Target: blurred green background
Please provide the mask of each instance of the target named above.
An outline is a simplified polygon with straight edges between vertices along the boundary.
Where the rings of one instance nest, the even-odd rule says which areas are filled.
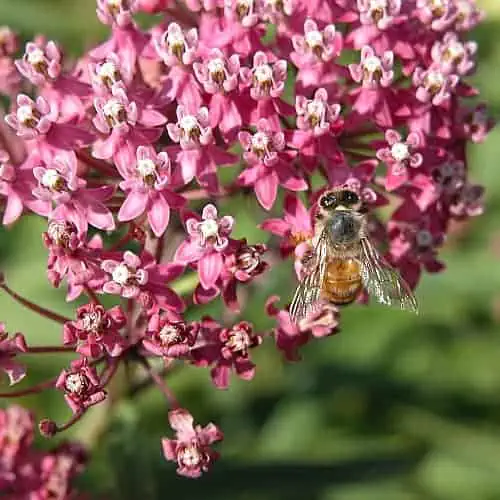
[[[270,341],[256,353],[257,375],[251,384],[234,380],[229,391],[214,390],[204,369],[184,368],[169,379],[179,398],[201,424],[213,420],[225,431],[225,440],[219,448],[223,456],[211,474],[195,482],[176,477],[173,465],[162,461],[159,438],[169,433],[165,405],[157,390],[144,390],[132,400],[111,401],[94,409],[65,436],[81,439],[92,448],[93,462],[78,484],[94,498],[140,499],[174,498],[307,500],[499,500],[500,496],[500,174],[500,129],[492,131],[485,144],[470,147],[471,178],[487,187],[485,215],[457,229],[442,253],[449,269],[438,276],[425,276],[417,291],[422,310],[419,317],[375,306],[352,306],[342,313],[342,334],[307,346],[301,364],[284,364]],[[76,53],[106,36],[106,30],[94,17],[94,0],[0,0],[0,20],[28,38],[39,32],[57,40]],[[10,230],[0,229],[0,264],[14,290],[69,316],[76,305],[66,305],[61,292],[52,290],[45,278],[46,253],[38,236],[44,228],[43,220],[28,218]],[[500,1],[477,1],[490,15],[473,36],[479,43],[479,71],[473,79],[498,119],[500,112]],[[0,294],[0,317],[11,331],[22,330],[33,344],[58,343],[61,334],[53,324],[23,310],[6,296]],[[263,329],[272,325],[263,314],[264,299],[273,292],[287,297],[289,289],[279,286],[290,277],[290,264],[284,264],[260,282],[244,316]],[[237,222],[236,236],[260,242],[269,237],[254,228],[265,215],[252,204],[242,199],[224,209],[235,213]],[[41,417],[65,420],[69,415],[58,392],[22,400]],[[57,374],[66,361],[60,357],[42,356],[29,363],[30,382]],[[221,308],[215,305],[210,312],[220,316]],[[50,446],[41,439],[40,446]]]

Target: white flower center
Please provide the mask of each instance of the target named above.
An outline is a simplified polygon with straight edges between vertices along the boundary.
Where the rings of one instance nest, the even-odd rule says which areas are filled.
[[[44,53],[41,49],[37,48],[27,54],[27,59],[30,65],[37,65],[44,62],[45,60],[45,55]]]
[[[197,119],[195,116],[191,115],[187,115],[183,117],[182,117],[179,123],[180,126],[184,131],[188,135],[196,129],[199,128],[199,124]]]
[[[387,7],[387,0],[371,0],[370,3],[370,10],[381,9],[386,9]]]
[[[410,157],[410,153],[409,148],[406,144],[401,142],[397,142],[391,146],[391,154],[394,159],[399,162],[406,160]]]
[[[248,335],[245,331],[241,330],[233,331],[227,343],[228,347],[230,347],[233,351],[238,352],[244,352],[250,345],[250,339]]]
[[[156,172],[156,165],[153,160],[149,159],[142,159],[138,161],[137,165],[137,169],[141,176],[144,177],[148,177],[154,175]]]
[[[325,107],[324,102],[312,100],[314,101],[310,101],[307,105],[307,112],[308,114],[318,118],[318,119],[324,115],[325,111]]]
[[[100,66],[98,70],[98,73],[101,78],[105,78],[114,79],[114,78],[118,71],[116,66],[113,62],[107,61]]]
[[[36,121],[36,116],[35,118],[33,107],[30,105],[26,104],[19,107],[17,111],[17,117],[20,122],[26,125],[31,122]]]
[[[221,58],[217,58],[210,60],[208,63],[208,69],[211,74],[216,73],[224,72],[225,67],[224,62]]]
[[[116,99],[110,99],[103,105],[103,112],[105,116],[111,118],[116,121],[119,121],[121,115],[124,110],[122,103]]]
[[[369,56],[364,60],[363,65],[366,70],[371,73],[374,73],[381,70],[381,63],[380,59],[376,56],[372,55],[373,56]]]
[[[433,239],[433,238],[430,232],[426,230],[420,230],[416,235],[416,241],[418,246],[423,247],[428,247],[432,245]]]
[[[202,457],[199,451],[196,447],[190,446],[185,448],[184,448],[180,454],[179,461],[183,464],[188,467],[196,467],[202,461]]]
[[[312,48],[314,48],[322,45],[323,43],[323,35],[320,31],[316,30],[312,30],[314,31],[310,31],[305,34],[305,40],[308,46]]]
[[[218,237],[218,231],[219,229],[217,220],[213,219],[208,219],[201,222],[199,226],[200,231],[204,240],[214,239]]]
[[[262,64],[257,67],[254,74],[256,79],[258,83],[263,84],[272,81],[273,71],[272,73],[272,68],[267,64]]]
[[[448,57],[454,61],[458,60],[464,57],[465,53],[465,51],[464,47],[461,43],[457,42],[453,42],[448,46],[446,50],[446,55],[447,53]]]
[[[112,273],[112,277],[113,281],[123,286],[123,285],[128,284],[127,283],[131,277],[131,273],[129,269],[124,263],[118,265]]]
[[[65,380],[65,387],[68,392],[73,393],[80,393],[85,388],[86,382],[86,377],[80,374],[74,373],[68,375]]]
[[[166,324],[161,330],[159,334],[160,339],[163,344],[168,345],[180,340],[179,331],[175,326],[170,324]]]
[[[268,135],[262,132],[256,132],[252,137],[252,149],[256,150],[260,150],[264,151],[268,148],[270,139],[269,139]]]
[[[427,75],[425,79],[425,82],[430,89],[433,90],[437,91],[443,87],[445,81],[444,77],[442,73],[437,71],[430,71]]]
[[[178,56],[184,52],[185,44],[185,38],[182,32],[173,31],[167,34],[166,42],[171,51]]]
[[[83,329],[89,331],[98,331],[101,325],[102,317],[99,312],[91,312],[86,314],[82,319]]]
[[[56,189],[60,186],[63,179],[57,170],[53,169],[47,169],[44,173],[41,180],[42,185],[50,189]]]

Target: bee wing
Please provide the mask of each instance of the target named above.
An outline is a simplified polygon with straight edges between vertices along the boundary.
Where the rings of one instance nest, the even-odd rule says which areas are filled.
[[[317,305],[320,300],[322,286],[327,265],[328,255],[328,243],[327,234],[324,230],[320,236],[318,242],[314,248],[310,264],[311,268],[311,272],[306,275],[299,284],[296,290],[290,306],[290,314],[293,321],[297,323],[301,319],[307,316]]]
[[[408,310],[418,314],[418,305],[415,297],[409,286],[403,279],[396,270],[391,267],[379,254],[375,248],[367,238],[361,238],[361,253],[360,257],[361,265],[361,276],[363,285],[370,296],[374,297],[378,302],[386,305],[398,307],[401,309]]]

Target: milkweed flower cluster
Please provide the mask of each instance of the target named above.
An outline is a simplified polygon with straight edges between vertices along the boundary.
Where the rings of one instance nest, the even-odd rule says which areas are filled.
[[[438,254],[451,222],[481,214],[483,189],[468,179],[467,143],[482,141],[492,125],[484,105],[473,100],[479,92],[467,82],[476,65],[477,45],[466,36],[484,17],[472,0],[184,0],[97,0],[97,18],[110,28],[110,38],[75,61],[68,60],[57,42],[38,37],[22,46],[8,27],[0,30],[0,90],[10,103],[0,127],[0,209],[4,226],[35,215],[46,219],[47,277],[53,287],[65,287],[68,302],[83,297],[86,301],[70,319],[49,311],[15,292],[4,271],[0,288],[18,302],[61,325],[61,346],[31,346],[21,334],[0,333],[0,367],[15,384],[26,374],[18,357],[59,351],[74,353],[73,361],[43,385],[1,395],[13,396],[44,389],[58,390],[73,414],[65,424],[43,419],[40,430],[49,437],[70,426],[107,399],[108,385],[121,364],[138,363],[171,403],[169,420],[175,435],[162,441],[165,458],[177,463],[179,474],[195,478],[208,469],[217,455],[210,446],[223,437],[216,425],[199,426],[172,394],[163,376],[178,363],[208,368],[215,387],[227,388],[233,375],[249,381],[257,371],[251,353],[269,337],[290,361],[298,359],[300,345],[337,332],[340,311],[329,304],[297,324],[291,320],[284,297],[280,310],[277,297],[270,297],[265,310],[276,326],[269,332],[258,332],[242,317],[235,325],[199,314],[194,322],[184,314],[218,299],[234,314],[242,310],[241,292],[262,275],[272,276],[275,255],[294,260],[297,273],[313,230],[312,215],[317,197],[326,187],[345,186],[358,194],[370,216],[370,234],[413,289],[424,271],[435,272],[445,269]],[[233,237],[238,221],[223,202],[235,195],[253,199],[267,216],[256,223],[278,241],[251,242]],[[145,31],[133,18],[139,11],[158,14],[158,23]],[[117,305],[107,308],[101,298],[112,295]],[[188,277],[194,285],[187,293],[179,284]]]
[[[63,443],[48,451],[37,450],[33,444],[35,423],[32,413],[17,405],[13,405],[4,410],[0,409],[0,490],[3,499],[10,500],[55,498],[53,499],[81,498],[72,487],[72,480],[82,471],[87,459],[86,452],[76,443]]]

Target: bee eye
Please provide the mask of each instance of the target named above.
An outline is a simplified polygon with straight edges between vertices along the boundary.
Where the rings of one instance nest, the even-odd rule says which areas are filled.
[[[328,193],[321,197],[320,202],[319,202],[321,207],[327,209],[332,208],[336,206],[338,202],[337,197],[335,193]]]
[[[359,201],[359,197],[355,192],[348,190],[344,190],[346,191],[343,191],[341,196],[342,200],[342,204],[343,203],[347,205],[354,205],[358,203]]]

